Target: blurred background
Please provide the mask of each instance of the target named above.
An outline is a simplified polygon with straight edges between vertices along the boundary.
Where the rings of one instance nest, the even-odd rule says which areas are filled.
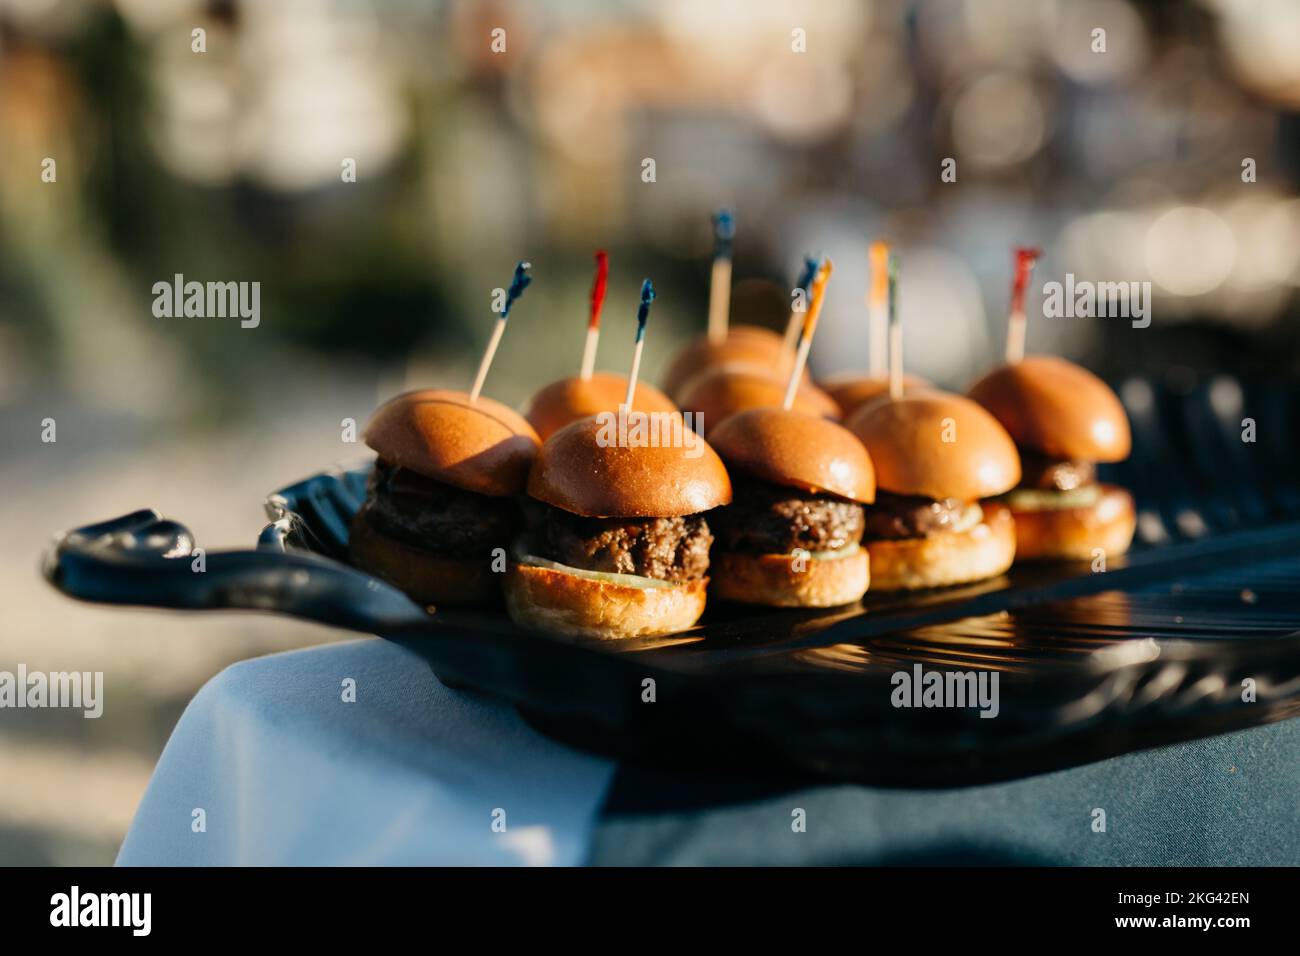
[[[37,575],[39,556],[55,531],[150,505],[190,525],[205,548],[250,546],[261,525],[264,494],[365,449],[344,440],[344,419],[363,422],[382,398],[409,384],[466,388],[492,323],[491,293],[527,257],[536,280],[516,309],[485,391],[514,405],[579,363],[594,249],[608,248],[612,268],[599,366],[623,370],[629,360],[637,287],[648,274],[659,288],[644,367],[653,373],[705,320],[712,210],[730,205],[738,218],[732,319],[781,326],[801,255],[824,250],[837,262],[812,360],[818,374],[865,365],[866,244],[881,236],[896,241],[902,260],[901,305],[911,370],[961,389],[1001,351],[1014,244],[1044,248],[1029,299],[1031,351],[1058,350],[1107,374],[1294,376],[1300,355],[1300,121],[1300,5],[1292,0],[1039,0],[605,0],[444,2],[97,0],[0,0],[0,568],[0,669],[105,671],[107,703],[100,721],[73,711],[0,711],[0,863],[110,863],[178,713],[204,680],[232,660],[349,635],[258,615],[192,616],[80,606],[57,596]],[[1043,319],[1041,286],[1070,272],[1081,279],[1152,282],[1152,325],[1139,331],[1120,319]],[[236,319],[154,317],[152,285],[180,273],[188,280],[261,282],[261,325],[244,330]],[[55,419],[57,442],[42,442],[43,419]],[[940,180],[946,158],[956,159],[956,183]]]

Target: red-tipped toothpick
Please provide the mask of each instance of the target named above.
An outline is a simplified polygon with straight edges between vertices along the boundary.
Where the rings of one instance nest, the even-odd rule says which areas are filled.
[[[823,259],[812,282],[809,305],[805,314],[794,365],[790,373],[782,406],[786,410],[791,409],[806,364],[825,294],[826,285],[834,266],[829,258]]]
[[[528,272],[531,267],[530,263],[523,261],[517,263],[513,279],[507,292],[506,299],[480,363],[470,394],[470,403],[476,402],[480,394],[488,372],[499,345],[507,323],[510,310],[512,306],[532,280]]]
[[[869,329],[869,344],[868,366],[870,375],[875,379],[886,375],[888,342],[887,333],[888,312],[890,245],[884,241],[877,241],[870,246],[869,254],[871,279],[867,300]]]
[[[606,294],[608,270],[608,258],[605,250],[598,250],[595,254],[597,269],[591,292],[589,322],[587,329],[580,374],[583,380],[590,379],[593,373],[599,338],[601,314]]]
[[[650,307],[656,296],[652,281],[647,278],[643,282],[637,317],[638,324],[636,334],[633,360],[631,370],[629,375],[624,405],[629,412],[632,408],[634,394],[638,379],[644,343],[645,330]]]
[[[898,261],[896,256],[890,252],[888,259],[887,280],[889,358],[889,393],[891,400],[900,400],[903,396],[903,346],[901,320],[897,306],[897,291]]]
[[[1005,356],[1007,364],[1016,364],[1023,359],[1025,349],[1026,329],[1026,316],[1024,306],[1024,297],[1035,262],[1041,255],[1041,251],[1035,248],[1019,247],[1015,249],[1015,263]]]
[[[722,210],[713,218],[714,234],[714,255],[711,278],[708,320],[708,339],[717,345],[726,340],[728,332],[730,292],[732,269],[732,247],[735,231],[734,220],[730,211]]]

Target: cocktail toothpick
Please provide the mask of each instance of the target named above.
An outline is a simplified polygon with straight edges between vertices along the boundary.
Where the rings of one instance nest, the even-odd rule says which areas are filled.
[[[802,312],[792,305],[788,319],[783,341],[782,354],[787,361],[793,361],[797,350],[797,345],[803,317],[807,312],[809,291],[818,267],[818,257],[805,256],[803,270],[797,282],[796,289],[802,290],[803,308]]]
[[[887,281],[888,316],[889,366],[889,394],[892,401],[903,398],[903,345],[901,321],[897,305],[898,260],[894,254],[890,253],[888,258]]]
[[[606,294],[608,270],[608,258],[605,250],[598,250],[595,254],[597,269],[591,292],[589,321],[583,353],[580,376],[584,380],[590,379],[593,373],[599,338],[601,313]]]
[[[716,344],[726,341],[728,330],[730,293],[732,269],[732,247],[735,231],[734,218],[729,210],[721,210],[713,217],[714,241],[714,254],[711,278],[708,319],[708,339]]]
[[[531,282],[531,276],[527,273],[531,266],[528,262],[522,261],[517,263],[511,284],[507,292],[506,299],[480,363],[470,394],[471,403],[476,402],[480,394],[488,372],[495,355],[506,326],[510,310],[514,302]]]
[[[824,257],[812,282],[809,305],[805,314],[794,364],[790,372],[782,407],[787,410],[791,408],[805,367],[825,295],[825,288],[833,268],[832,262],[828,257]]]
[[[645,330],[651,304],[654,300],[656,295],[652,282],[647,278],[643,282],[637,316],[637,326],[633,359],[628,381],[624,405],[630,411],[632,407],[634,393],[636,388],[643,351]]]
[[[868,367],[870,375],[874,378],[880,378],[886,375],[888,342],[887,336],[890,246],[887,242],[877,241],[870,246],[869,253],[871,280],[867,300],[869,329],[868,344],[869,348]]]
[[[1026,334],[1026,316],[1024,306],[1024,297],[1035,262],[1042,255],[1039,249],[1019,246],[1015,251],[1015,263],[1005,356],[1007,364],[1015,364],[1021,361],[1024,355]]]

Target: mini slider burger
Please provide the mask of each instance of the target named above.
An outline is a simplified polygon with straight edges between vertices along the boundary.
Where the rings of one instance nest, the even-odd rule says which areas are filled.
[[[545,386],[534,396],[524,414],[543,440],[570,422],[606,411],[616,411],[626,392],[627,380],[624,375],[593,371],[599,338],[601,314],[607,286],[608,260],[604,250],[596,252],[597,271],[592,290],[588,327],[579,375],[562,379]],[[633,403],[639,410],[653,413],[677,411],[677,407],[666,395],[648,383],[637,382]]]
[[[422,604],[470,605],[499,600],[500,575],[492,572],[493,553],[505,554],[521,523],[514,497],[522,494],[540,442],[535,431],[522,416],[506,406],[479,394],[506,323],[510,306],[529,282],[526,262],[520,264],[470,393],[436,389],[415,390],[390,400],[376,412],[363,433],[364,442],[379,455],[369,479],[366,499],[351,523],[349,546],[354,564],[397,586]]]
[[[544,506],[542,515],[516,549],[505,580],[506,605],[513,620],[526,627],[570,637],[609,639],[667,635],[693,626],[705,607],[712,536],[704,513],[731,501],[731,484],[718,455],[675,414],[653,417],[631,407],[653,287],[647,281],[643,287],[633,367],[624,406],[617,414],[602,414],[578,420],[559,430],[543,444],[529,476],[527,495]],[[657,427],[660,440],[648,440]]]
[[[790,369],[796,364],[799,339],[809,310],[792,307],[780,356],[763,362],[735,358],[700,370],[678,390],[683,410],[695,413],[707,438],[718,424],[735,413],[749,409],[777,407],[782,404],[787,391]],[[838,420],[841,409],[828,395],[810,381],[805,371],[801,371],[792,406],[796,410],[820,417]],[[797,302],[807,302],[818,263],[816,259],[806,257],[804,271],[797,284]]]
[[[717,511],[713,520],[717,541],[713,557],[713,590],[716,596],[732,601],[790,607],[831,607],[860,600],[869,585],[869,556],[860,546],[864,525],[863,505],[874,501],[875,482],[871,459],[860,442],[840,425],[791,408],[788,400],[782,407],[750,409],[722,421],[714,431],[713,444],[736,483],[732,504]],[[804,324],[803,343],[812,337],[830,267],[828,261],[818,273],[813,301]],[[791,399],[808,350],[801,345],[797,367],[792,369],[787,398]]]
[[[1131,451],[1130,427],[1123,406],[1112,390],[1091,372],[1060,357],[1024,354],[1024,323],[1023,296],[1036,251],[1019,249],[1008,339],[1007,363],[979,380],[968,395],[988,409],[1004,426],[1018,446],[1023,475],[1020,484],[1002,498],[1016,518],[1017,559],[1093,559],[1098,548],[1108,555],[1124,554],[1130,546],[1137,522],[1133,498],[1124,488],[1096,482],[1096,463],[1122,461]]]
[[[865,445],[876,471],[876,501],[865,509],[864,543],[869,553],[873,590],[933,588],[979,580],[1003,573],[1013,562],[1016,541],[1014,522],[1006,505],[980,501],[1014,488],[1021,474],[1014,444],[997,420],[972,400],[930,389],[903,395],[901,365],[901,332],[897,321],[894,266],[891,260],[890,287],[890,394],[859,409],[846,425]]]
[[[888,393],[890,385],[887,367],[887,320],[889,244],[878,240],[870,246],[871,285],[868,294],[869,366],[867,372],[840,372],[817,383],[838,407],[845,421],[860,407]],[[929,386],[928,382],[920,377],[904,374],[903,379],[904,393]]]
[[[783,354],[783,340],[777,333],[761,326],[729,324],[732,265],[732,246],[735,232],[734,219],[729,211],[723,210],[714,217],[714,254],[711,277],[707,335],[693,340],[673,357],[663,377],[663,390],[680,405],[680,393],[690,380],[706,369],[734,363],[764,368],[777,366]]]

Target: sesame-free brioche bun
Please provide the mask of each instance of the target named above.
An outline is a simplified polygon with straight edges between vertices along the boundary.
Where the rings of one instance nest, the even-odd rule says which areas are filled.
[[[540,439],[533,428],[518,412],[482,395],[472,404],[467,393],[427,388],[398,395],[378,409],[364,430],[363,439],[384,461],[471,492],[498,497],[522,494]]]
[[[1136,513],[1133,499],[1127,490],[1116,486],[1102,484],[1100,498],[1090,505],[1055,509],[1023,509],[1012,506],[1017,536],[1016,560],[1062,559],[1092,561],[1095,549],[1101,549],[1108,558],[1125,553],[1131,544],[1136,526]]]
[[[615,416],[591,416],[563,427],[543,444],[529,476],[527,491],[531,498],[584,517],[672,517],[700,513],[731,502],[731,483],[721,460],[704,439],[682,426],[679,442],[654,445],[619,444]],[[635,422],[633,416],[646,414],[634,411],[629,414],[629,435]],[[658,421],[663,428],[670,419],[663,415]]]
[[[782,335],[761,326],[734,324],[729,326],[726,338],[717,344],[704,335],[694,339],[674,355],[662,378],[663,391],[680,403],[680,390],[687,382],[702,370],[727,363],[753,364],[762,367],[771,366],[783,360],[784,349]]]
[[[413,546],[377,531],[363,513],[358,513],[350,524],[349,549],[354,565],[390,583],[423,605],[469,606],[500,602],[501,575],[492,571],[490,558],[457,558],[438,555]]]
[[[845,421],[860,407],[888,393],[889,381],[888,376],[874,377],[865,373],[850,372],[833,375],[817,383],[838,406]],[[904,374],[903,379],[904,394],[923,388],[932,387],[928,381],[917,376]]]
[[[721,422],[735,413],[754,408],[772,408],[782,406],[786,389],[786,379],[777,375],[773,370],[751,366],[727,365],[706,370],[693,377],[680,391],[680,408],[699,414],[706,437]],[[839,419],[839,408],[822,390],[807,380],[798,386],[792,406],[796,410],[831,419]]]
[[[870,563],[867,550],[860,547],[835,556],[798,558],[792,554],[773,554],[759,555],[730,552],[715,553],[711,558],[712,594],[723,600],[780,607],[833,607],[858,601],[866,592],[870,583]]]
[[[828,493],[853,501],[868,503],[875,501],[875,476],[872,462],[863,445],[851,432],[836,423],[805,412],[778,408],[759,408],[739,412],[720,422],[712,432],[710,442],[733,475],[744,474],[763,481],[816,494]]]
[[[863,541],[871,557],[872,590],[908,590],[947,586],[981,580],[1002,574],[1010,567],[1016,555],[1016,526],[1009,509],[999,503],[983,503],[983,521],[966,530],[942,532],[923,537],[896,539],[878,539]]]
[[[667,587],[638,587],[526,563],[513,563],[507,571],[504,588],[507,609],[512,620],[525,627],[562,636],[606,640],[674,634],[693,626],[702,614],[706,603],[707,578]]]
[[[626,397],[627,377],[616,373],[595,372],[588,380],[575,376],[551,383],[536,393],[525,412],[525,416],[542,440],[573,421],[605,411],[615,411]],[[638,411],[655,412],[675,412],[678,408],[662,391],[647,383],[638,381],[633,398],[633,408]]]
[[[1021,476],[1019,456],[1009,435],[989,412],[968,398],[934,390],[924,390],[893,400],[885,396],[861,408],[848,420],[847,427],[865,444],[875,468],[877,487],[895,494],[922,496],[934,499],[953,498],[970,501],[1002,494],[1017,485]]]
[[[1003,425],[1018,445],[1038,451],[1051,458],[1108,462],[1124,460],[1131,450],[1130,424],[1119,398],[1101,379],[1079,365],[1055,356],[1031,355],[1016,364],[1002,366],[989,373],[970,389],[969,396],[989,410]]]

